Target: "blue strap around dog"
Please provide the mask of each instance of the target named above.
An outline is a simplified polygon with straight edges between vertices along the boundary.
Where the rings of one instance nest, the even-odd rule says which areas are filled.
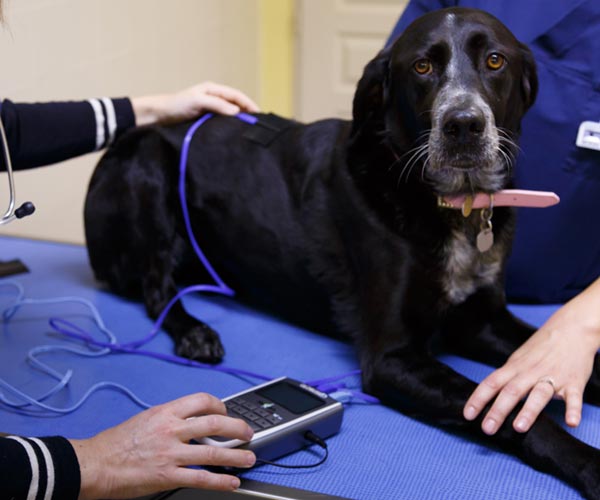
[[[537,101],[523,121],[523,131],[520,143],[522,150],[516,167],[516,184],[518,188],[554,191],[562,198],[559,205],[545,210],[519,209],[516,237],[507,270],[507,292],[509,299],[549,303],[567,301],[600,276],[600,240],[596,218],[600,210],[600,152],[576,147],[575,142],[581,121],[600,121],[600,2],[596,0],[530,0],[524,4],[521,0],[412,0],[395,27],[390,40],[396,37],[413,19],[433,9],[455,6],[471,7],[486,10],[501,20],[523,42],[530,46],[537,60],[540,85]]]

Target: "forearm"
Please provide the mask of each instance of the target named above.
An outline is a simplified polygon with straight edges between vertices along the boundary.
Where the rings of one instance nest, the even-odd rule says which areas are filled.
[[[152,96],[144,96],[131,98],[131,102],[136,124],[138,126],[148,125],[163,122],[167,118],[166,105],[167,95],[154,95]]]
[[[237,89],[210,82],[204,82],[175,93],[128,98],[112,99],[104,98],[81,101],[17,104],[7,100],[0,102],[0,115],[5,129],[13,167],[16,170],[51,164],[107,147],[125,130],[134,126],[158,123],[165,124],[188,120],[210,111],[221,114],[233,115],[241,111],[258,112],[258,107],[250,98]],[[4,155],[0,155],[0,171],[6,169]]]
[[[55,102],[41,103],[14,103],[9,100],[2,101],[0,113],[6,134],[13,167],[17,170],[52,164],[106,147],[113,140],[126,129],[135,125],[134,115],[130,101],[126,98],[116,99],[101,98],[84,101]],[[4,157],[0,154],[0,170],[5,170]]]
[[[111,476],[108,472],[109,463],[103,463],[102,457],[110,456],[111,453],[119,453],[119,449],[111,450],[105,450],[102,442],[95,442],[95,437],[81,440],[69,439],[77,457],[80,471],[80,483],[79,500],[89,500],[97,498],[104,498],[107,492],[111,491],[110,485],[107,480]]]
[[[572,323],[577,324],[583,336],[589,337],[590,345],[597,351],[600,347],[600,277],[589,286],[585,290],[565,304],[555,315],[560,318],[562,324]],[[554,317],[548,322],[551,324]]]

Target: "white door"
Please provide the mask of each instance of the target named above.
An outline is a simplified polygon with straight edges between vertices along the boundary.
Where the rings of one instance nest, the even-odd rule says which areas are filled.
[[[297,12],[296,47],[297,53],[296,62],[295,117],[305,122],[325,117],[350,118],[353,94],[365,64],[381,50],[395,23],[406,5],[407,0],[297,0],[296,5]]]

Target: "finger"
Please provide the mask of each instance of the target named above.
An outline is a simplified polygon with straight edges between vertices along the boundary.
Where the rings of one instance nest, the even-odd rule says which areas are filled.
[[[185,450],[179,454],[180,465],[217,466],[226,466],[244,468],[248,468],[254,465],[256,461],[253,451],[207,445],[192,444],[186,446]]]
[[[240,487],[240,479],[231,475],[211,472],[201,469],[190,469],[181,467],[172,475],[173,483],[166,488],[184,487],[222,491],[232,491]]]
[[[518,432],[525,432],[529,430],[539,415],[554,396],[554,389],[552,385],[544,382],[538,382],[532,390],[522,408],[513,422],[513,428]]]
[[[474,420],[486,406],[500,391],[509,381],[513,375],[512,371],[500,369],[495,371],[483,380],[474,391],[466,403],[463,412],[465,419],[470,420]]]
[[[195,393],[162,405],[165,408],[167,408],[176,416],[183,419],[200,415],[215,414],[226,415],[226,409],[224,403],[216,397],[206,393]]]
[[[213,83],[209,83],[206,88],[207,93],[224,99],[233,103],[246,110],[246,111],[255,112],[259,111],[258,105],[255,102],[242,92],[234,88],[225,85]]]
[[[247,423],[240,419],[215,414],[211,415],[201,416],[196,418],[187,420],[185,425],[178,434],[182,440],[187,441],[194,439],[198,439],[207,436],[222,436],[233,439],[238,439],[244,441],[248,441],[252,439],[253,431]]]
[[[571,427],[577,427],[581,421],[582,409],[582,391],[576,388],[567,388],[565,396],[566,409],[565,414],[565,423]]]
[[[208,94],[204,94],[202,97],[201,107],[202,106],[202,111],[209,111],[220,114],[227,115],[234,115],[240,112],[240,107],[220,97],[213,95]]]
[[[509,413],[513,410],[525,395],[531,386],[531,384],[525,384],[516,380],[512,380],[502,388],[492,406],[485,416],[482,423],[482,429],[486,434],[491,435],[495,433],[504,422]],[[551,390],[550,398],[553,395],[553,388],[548,384],[540,384],[540,390]],[[541,386],[548,386],[547,388]]]

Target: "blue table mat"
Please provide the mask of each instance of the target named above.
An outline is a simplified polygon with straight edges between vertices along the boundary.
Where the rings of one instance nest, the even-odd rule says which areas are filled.
[[[358,403],[347,405],[341,432],[328,440],[330,456],[326,463],[315,469],[291,471],[264,466],[243,474],[246,478],[355,499],[524,499],[575,499],[581,496],[571,487],[548,475],[535,471],[509,455],[410,418],[383,406]],[[272,377],[288,376],[303,380],[317,379],[349,372],[358,366],[353,346],[297,327],[263,313],[249,309],[231,299],[194,295],[184,298],[186,309],[219,331],[226,350],[224,365],[248,370]],[[95,304],[106,324],[122,342],[140,339],[149,332],[152,325],[141,304],[111,294],[95,281],[83,247],[13,238],[0,237],[0,260],[21,258],[30,269],[30,273],[0,280],[0,284],[15,280],[23,286],[27,297],[42,299],[70,296],[83,297]],[[68,353],[49,353],[42,358],[60,372],[73,369],[73,377],[68,387],[50,399],[49,403],[59,407],[71,406],[94,384],[101,381],[111,381],[125,385],[145,402],[157,404],[197,391],[205,391],[223,397],[247,388],[253,381],[210,370],[180,366],[139,356],[120,354],[91,359]],[[48,326],[48,317],[62,316],[83,325],[90,324],[87,311],[81,306],[69,304],[23,306],[2,329],[0,336],[0,378],[32,396],[39,396],[52,387],[54,381],[33,368],[27,361],[28,350],[41,345],[72,345],[56,335]],[[76,411],[61,416],[41,417],[16,414],[0,404],[0,431],[24,435],[63,435],[74,438],[88,437],[137,413],[141,409],[121,393],[103,390],[94,394]],[[600,445],[600,410],[585,404],[582,424],[570,433],[593,446]],[[493,368],[450,355],[440,358],[456,370],[477,381],[486,376]],[[558,306],[511,306],[514,313],[533,324],[540,325]],[[320,455],[317,446],[282,458],[283,463],[299,465],[316,461]],[[158,352],[171,353],[173,345],[169,337],[162,332],[145,347]],[[0,309],[9,306],[14,297],[14,288],[0,285]],[[563,404],[555,401],[548,410],[558,420],[562,419]],[[348,379],[350,385],[359,389],[357,377]]]

